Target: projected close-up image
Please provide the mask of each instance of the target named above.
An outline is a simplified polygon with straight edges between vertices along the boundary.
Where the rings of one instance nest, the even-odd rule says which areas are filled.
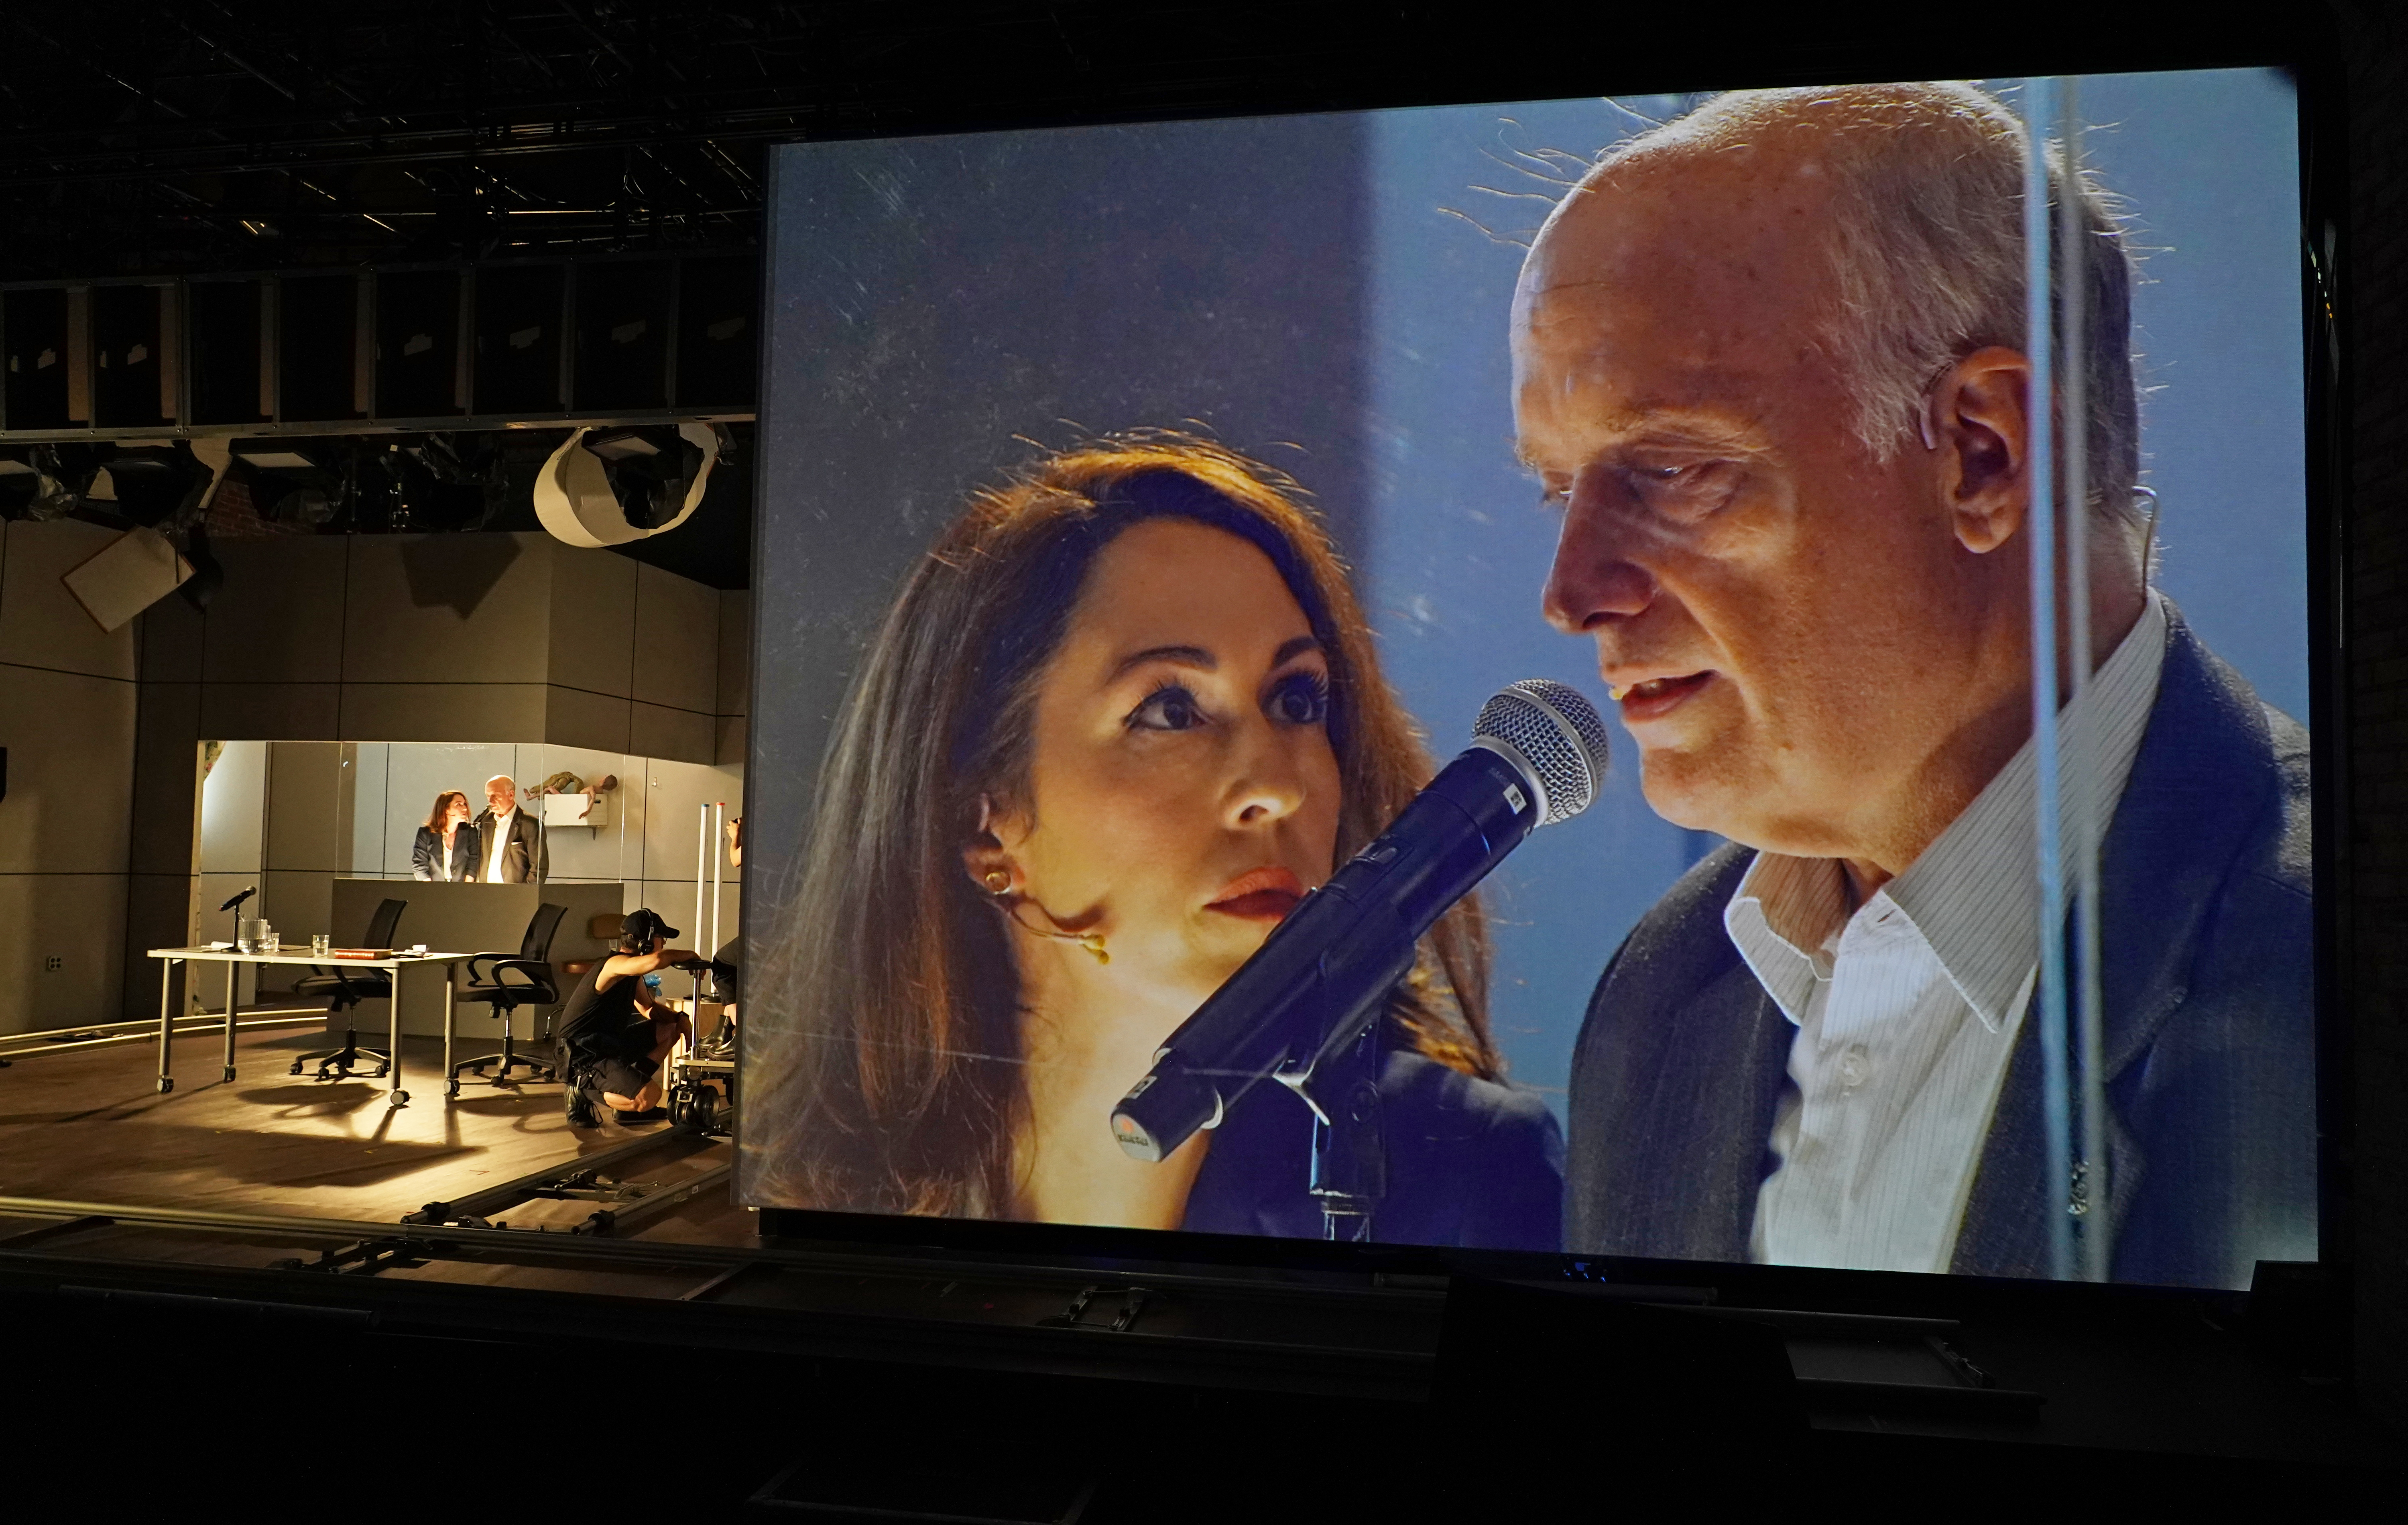
[[[802,145],[777,153],[766,367],[755,865],[742,1195],[754,1205],[1850,1268],[2243,1287],[2257,1259],[2311,1258],[2316,1242],[2305,499],[2292,91],[2278,75],[2233,71],[1978,85],[1855,86]],[[1533,678],[1556,696],[1529,734],[1491,734],[1489,696]],[[1457,751],[1490,764],[1475,784],[1438,770]]]

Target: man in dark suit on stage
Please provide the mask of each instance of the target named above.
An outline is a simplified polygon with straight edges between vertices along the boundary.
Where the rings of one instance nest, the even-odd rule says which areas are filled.
[[[2213,655],[2148,580],[2149,517],[2140,511],[2127,253],[2096,192],[2079,192],[2088,339],[2065,364],[2084,377],[2088,586],[2058,593],[2086,600],[2091,640],[2078,698],[2070,658],[2058,678],[2068,818],[2100,825],[2107,1161],[2048,1180],[2035,987],[2040,939],[2030,617],[2030,492],[2019,124],[1971,87],[1908,85],[1733,94],[1625,145],[1564,198],[1530,251],[1514,300],[1515,404],[1521,452],[1565,511],[1544,611],[1559,629],[1588,635],[1640,753],[1646,798],[1668,820],[1728,838],[1641,921],[1598,984],[1576,1052],[1569,1107],[1567,1248],[1613,1254],[2002,1275],[2048,1274],[2052,1214],[2101,1236],[2116,1280],[2246,1286],[2254,1260],[2315,1255],[2312,939],[2306,734]]]
[[[548,853],[540,825],[519,807],[514,781],[499,774],[485,783],[488,809],[475,818],[477,851],[475,879],[486,883],[526,883],[549,877]]]

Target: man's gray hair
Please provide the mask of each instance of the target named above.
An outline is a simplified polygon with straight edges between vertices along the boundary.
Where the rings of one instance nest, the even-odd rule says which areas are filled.
[[[2028,140],[2021,122],[1983,91],[1960,82],[1733,92],[1608,151],[1592,180],[1659,152],[1733,148],[1770,126],[1813,123],[1828,132],[1835,151],[1823,162],[1835,182],[1831,248],[1839,303],[1824,323],[1823,341],[1857,401],[1853,429],[1878,460],[1888,461],[1919,436],[1928,390],[1955,361],[1989,345],[2026,349],[2023,177]],[[2107,194],[2086,173],[2071,185],[2082,226],[2086,344],[2083,370],[2088,494],[2094,511],[2111,525],[2137,527],[2142,520],[2133,501],[2139,471],[2138,396],[2130,350],[2131,261]],[[2053,209],[2068,191],[2061,152],[2043,146]]]

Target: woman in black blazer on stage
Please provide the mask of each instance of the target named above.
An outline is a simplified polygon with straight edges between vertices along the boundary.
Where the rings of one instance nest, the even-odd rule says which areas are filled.
[[[438,796],[426,824],[417,829],[412,851],[414,878],[423,881],[466,882],[475,876],[477,833],[467,826],[472,816],[464,792],[448,791]]]

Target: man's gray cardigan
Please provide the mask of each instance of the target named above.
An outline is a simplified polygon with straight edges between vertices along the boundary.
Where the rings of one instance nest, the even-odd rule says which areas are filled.
[[[2101,855],[2105,1078],[2111,1132],[2107,1216],[2115,1280],[2173,1285],[2246,1287],[2255,1259],[2315,1257],[2315,995],[2307,735],[2204,648],[2172,607],[2157,698]],[[1746,1260],[1758,1188],[1773,1165],[1769,1146],[1794,1029],[1738,956],[1721,916],[1752,856],[1728,844],[1695,867],[1632,931],[1597,986],[1573,1059],[1567,1159],[1566,1249],[1576,1252],[1706,1260]],[[2068,1211],[2071,1183],[2046,1180],[2039,1022],[2024,1022],[1982,1154],[1950,1269],[1964,1275],[2047,1275],[2049,1213]]]

